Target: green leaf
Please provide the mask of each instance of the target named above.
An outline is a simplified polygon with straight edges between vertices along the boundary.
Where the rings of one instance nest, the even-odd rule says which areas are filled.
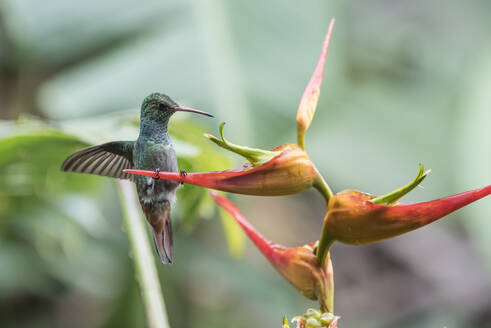
[[[0,140],[0,195],[18,197],[33,195],[41,197],[50,193],[61,192],[94,186],[92,179],[78,175],[68,175],[61,172],[60,167],[65,158],[71,153],[87,144],[73,137],[52,129],[43,129],[29,133],[11,136]]]

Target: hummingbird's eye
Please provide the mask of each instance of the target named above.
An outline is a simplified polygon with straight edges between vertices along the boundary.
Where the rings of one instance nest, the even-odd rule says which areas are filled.
[[[159,103],[158,107],[159,105],[159,110],[164,111],[165,109],[165,105],[163,103]]]

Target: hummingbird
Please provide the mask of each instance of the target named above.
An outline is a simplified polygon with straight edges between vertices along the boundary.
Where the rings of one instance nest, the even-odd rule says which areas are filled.
[[[114,141],[86,148],[71,155],[65,160],[61,167],[61,171],[93,174],[115,178],[131,180],[135,183],[139,200],[147,221],[152,226],[155,248],[163,264],[172,263],[174,255],[172,229],[170,214],[171,206],[175,199],[178,182],[149,177],[131,175],[123,172],[124,169],[136,169],[174,172],[178,172],[177,157],[168,130],[169,119],[176,112],[190,112],[213,117],[210,113],[194,109],[180,106],[164,93],[152,93],[144,99],[141,106],[140,127],[140,132],[136,141]]]

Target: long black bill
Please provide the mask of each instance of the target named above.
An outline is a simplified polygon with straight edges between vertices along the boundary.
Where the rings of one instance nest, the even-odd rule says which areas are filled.
[[[175,111],[177,111],[190,112],[207,116],[211,117],[215,117],[214,116],[206,112],[199,110],[191,108],[185,107],[176,107],[172,109]]]

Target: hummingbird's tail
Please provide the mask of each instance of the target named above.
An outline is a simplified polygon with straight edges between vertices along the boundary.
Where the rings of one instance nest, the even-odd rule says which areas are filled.
[[[174,254],[173,241],[172,227],[170,214],[171,210],[169,201],[164,201],[156,204],[154,203],[141,203],[144,212],[147,220],[152,227],[154,236],[154,242],[156,250],[163,264],[169,264],[173,263]]]
[[[172,264],[174,256],[173,241],[172,229],[170,217],[168,218],[170,219],[165,222],[163,230],[159,232],[154,229],[154,243],[158,254],[163,264]]]

